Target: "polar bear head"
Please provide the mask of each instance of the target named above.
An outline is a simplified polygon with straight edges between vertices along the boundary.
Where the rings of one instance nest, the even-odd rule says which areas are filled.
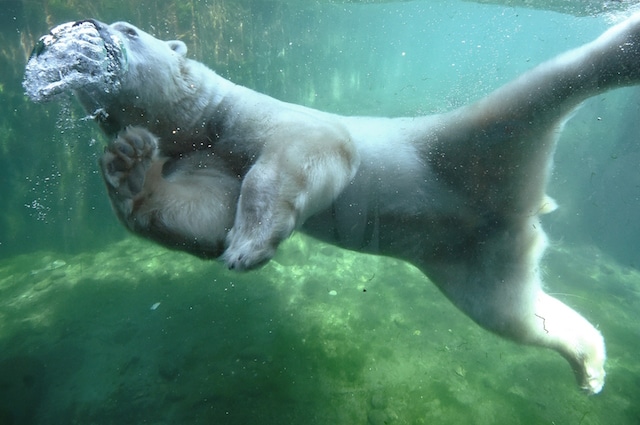
[[[58,25],[40,39],[33,51],[27,65],[23,84],[27,95],[36,102],[45,102],[56,99],[59,95],[68,92],[75,92],[86,110],[96,116],[107,133],[116,133],[127,125],[144,124],[164,118],[158,115],[165,111],[185,110],[180,108],[173,108],[167,105],[182,101],[194,92],[194,85],[186,64],[187,46],[181,41],[176,40],[166,41],[160,40],[126,22],[118,22],[108,25],[92,19]]]

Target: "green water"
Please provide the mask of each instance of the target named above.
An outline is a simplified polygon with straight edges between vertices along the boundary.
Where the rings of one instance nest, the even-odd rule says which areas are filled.
[[[588,398],[577,390],[569,365],[554,352],[511,344],[483,331],[454,308],[417,270],[400,261],[352,253],[297,235],[283,245],[274,260],[258,271],[238,275],[217,264],[166,250],[126,234],[112,214],[95,164],[106,142],[71,99],[63,104],[32,105],[22,96],[21,75],[32,44],[54,24],[90,16],[104,21],[127,20],[163,38],[181,38],[189,47],[191,56],[208,64],[225,77],[280,98],[340,113],[394,116],[442,111],[471,101],[555,53],[592,39],[610,24],[607,16],[577,17],[551,12],[454,1],[393,3],[374,5],[305,2],[123,1],[47,1],[8,1],[0,11],[0,200],[5,212],[0,218],[0,425],[37,424],[635,424],[640,423],[640,367],[636,354],[640,348],[640,259],[638,144],[638,90],[625,89],[588,101],[568,124],[560,141],[550,192],[562,207],[545,222],[553,242],[543,266],[547,289],[596,324],[606,337],[608,351],[607,382],[602,394]]]

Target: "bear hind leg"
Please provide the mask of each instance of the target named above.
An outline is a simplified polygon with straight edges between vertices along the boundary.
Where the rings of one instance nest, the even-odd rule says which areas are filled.
[[[590,394],[601,392],[605,376],[604,365],[606,357],[603,337],[597,329],[576,311],[543,291],[540,273],[540,261],[548,242],[537,218],[531,216],[518,225],[491,232],[491,237],[485,239],[475,248],[465,244],[466,251],[454,252],[455,256],[451,261],[432,263],[424,267],[425,272],[452,302],[478,324],[491,332],[518,343],[549,348],[559,353],[570,363],[580,387]]]

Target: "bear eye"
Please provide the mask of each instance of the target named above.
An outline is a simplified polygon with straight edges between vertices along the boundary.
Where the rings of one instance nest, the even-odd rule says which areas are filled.
[[[131,27],[127,27],[123,29],[123,33],[124,33],[128,36],[133,38],[138,36],[138,32],[133,28]]]
[[[123,34],[130,38],[135,38],[139,35],[138,34],[137,30],[132,26],[124,23],[118,23],[114,25],[114,28]]]

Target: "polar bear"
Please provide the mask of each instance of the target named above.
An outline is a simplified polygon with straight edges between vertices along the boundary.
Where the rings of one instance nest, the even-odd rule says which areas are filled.
[[[552,348],[568,360],[582,389],[589,393],[600,393],[604,383],[605,346],[600,332],[578,313],[543,291],[539,263],[548,242],[538,217],[555,209],[555,202],[545,195],[558,130],[569,113],[586,98],[611,89],[640,83],[640,14],[610,29],[594,41],[538,66],[475,103],[444,114],[412,118],[345,117],[283,102],[227,81],[202,64],[186,58],[186,45],[180,41],[162,41],[123,21],[108,25],[92,20],[62,24],[40,39],[27,65],[24,87],[34,101],[46,101],[71,90],[112,139],[99,162],[115,213],[129,230],[172,248],[188,251],[203,257],[221,257],[230,269],[245,270],[264,264],[295,229],[345,248],[401,258],[420,268],[457,307],[485,329],[517,342]]]

